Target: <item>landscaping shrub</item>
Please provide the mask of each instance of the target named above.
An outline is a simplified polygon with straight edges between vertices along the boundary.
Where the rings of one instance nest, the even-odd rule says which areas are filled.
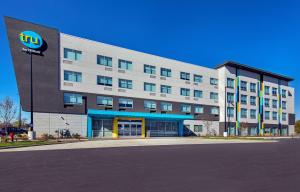
[[[79,139],[80,140],[81,139],[81,135],[77,133],[73,134],[72,133],[72,138]]]

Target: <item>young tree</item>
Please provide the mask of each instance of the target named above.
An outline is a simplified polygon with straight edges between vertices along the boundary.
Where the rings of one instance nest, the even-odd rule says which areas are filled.
[[[16,113],[16,107],[13,101],[10,97],[5,97],[0,103],[0,119],[5,128],[6,128],[10,125],[12,121],[15,117]]]
[[[207,132],[206,134],[209,136],[211,136],[212,132],[211,131],[212,122],[207,120],[203,122],[205,123],[204,124],[206,128]]]
[[[297,120],[295,124],[295,132],[299,134],[300,132],[300,120]]]

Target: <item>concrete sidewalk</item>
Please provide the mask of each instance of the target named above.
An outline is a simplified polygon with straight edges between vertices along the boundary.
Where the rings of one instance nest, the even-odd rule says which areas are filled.
[[[150,139],[130,139],[108,140],[97,140],[81,142],[71,143],[59,144],[47,145],[28,147],[17,148],[7,149],[0,150],[0,152],[5,152],[28,151],[51,150],[79,149],[98,148],[124,147],[139,146],[148,146],[171,145],[184,145],[207,144],[217,144],[240,143],[252,143],[273,142],[277,142],[273,140],[249,140],[227,139],[214,139],[192,138],[152,138]]]

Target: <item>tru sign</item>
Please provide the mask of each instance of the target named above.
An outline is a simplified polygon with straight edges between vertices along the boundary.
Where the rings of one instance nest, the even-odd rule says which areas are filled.
[[[19,36],[20,40],[24,46],[25,46],[31,49],[37,49],[41,48],[41,47],[43,43],[43,41],[40,35],[32,31],[25,31],[21,32]]]

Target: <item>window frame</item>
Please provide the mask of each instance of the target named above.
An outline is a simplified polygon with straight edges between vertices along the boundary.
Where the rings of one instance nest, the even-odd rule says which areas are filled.
[[[157,102],[156,101],[148,100],[144,100],[144,109],[149,110],[156,110],[157,108]],[[151,107],[149,107],[148,108],[147,103],[151,103]],[[154,103],[155,107],[154,108],[152,107]]]
[[[97,85],[107,86],[112,87],[113,83],[112,77],[107,76],[97,75]],[[101,83],[101,81],[98,81],[102,78],[104,78],[105,83]],[[108,83],[110,80],[111,84]]]
[[[113,107],[113,97],[105,96],[96,96],[96,104],[99,106],[106,106]],[[111,101],[111,105],[109,104],[100,104],[102,103],[99,104],[98,100],[99,102],[100,98],[104,99],[108,101],[109,100]],[[106,102],[108,103],[110,102]]]
[[[160,85],[160,93],[168,94],[172,94],[172,86],[166,85]],[[165,87],[167,91],[168,92],[163,92],[162,89],[163,91]]]
[[[186,72],[180,72],[180,79],[183,80],[190,81],[190,73]]]
[[[133,67],[133,65],[132,61],[130,61],[122,59],[118,59],[118,69],[127,70],[131,71]],[[125,67],[124,69],[124,65],[125,63]]]
[[[82,81],[82,72],[71,71],[69,70],[64,70],[64,81],[79,83],[83,82]],[[66,79],[66,77],[72,77],[72,75],[74,79],[75,77],[75,80],[70,79]]]
[[[165,77],[172,77],[172,70],[168,68],[162,68],[164,67],[160,68],[160,76]],[[164,74],[165,73],[167,74]]]
[[[118,79],[118,87],[124,89],[133,89],[133,84],[132,80],[124,79]],[[122,82],[122,81],[126,82],[126,87],[123,87],[119,85],[123,85]]]
[[[149,92],[156,92],[156,84],[154,83],[144,82],[144,91]],[[150,87],[150,90],[145,89],[148,87]]]
[[[194,74],[193,77],[194,82],[197,83],[202,83],[203,81],[203,76],[201,75]],[[195,80],[198,79],[200,80]]]
[[[155,75],[156,73],[156,66],[145,64],[144,65],[144,73],[147,74]]]
[[[133,108],[134,104],[134,103],[133,99],[125,98],[119,98],[118,100],[118,104],[119,108],[128,108]],[[121,100],[122,101],[127,101],[126,104],[125,103],[125,102],[123,104],[126,106],[122,106],[119,104],[122,104]],[[130,106],[130,100],[131,102],[131,107]]]
[[[112,67],[112,57],[105,56],[103,55],[98,55],[97,53],[97,64],[100,65],[108,67]],[[101,63],[101,61],[103,61],[104,58],[105,63]],[[101,59],[102,57],[103,59]]]
[[[189,97],[190,95],[190,89],[188,88],[180,88],[180,95],[183,96]],[[187,94],[182,94],[185,93]]]
[[[173,106],[172,103],[168,102],[162,102],[161,101],[160,106],[161,111],[172,111],[173,110]],[[167,109],[162,108],[164,107],[162,106],[167,105]],[[170,106],[170,110],[169,108]]]

